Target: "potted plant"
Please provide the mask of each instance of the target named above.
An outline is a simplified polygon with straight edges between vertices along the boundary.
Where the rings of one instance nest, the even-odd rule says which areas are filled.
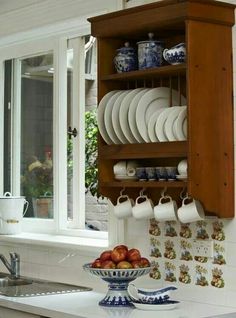
[[[45,218],[52,218],[53,216],[53,170],[51,156],[51,152],[47,151],[45,154],[46,159],[42,164],[37,157],[33,156],[32,161],[28,166],[23,177],[21,181],[23,192],[27,198],[32,200],[33,211],[34,217]]]

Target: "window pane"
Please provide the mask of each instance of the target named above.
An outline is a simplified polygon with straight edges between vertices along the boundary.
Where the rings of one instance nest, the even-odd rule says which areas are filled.
[[[48,218],[53,218],[53,164],[52,160],[53,148],[53,55],[50,53],[21,60],[21,154],[21,193],[26,196],[30,204],[29,208],[25,216],[27,217]]]
[[[67,49],[67,125],[68,129],[67,148],[67,200],[68,198],[67,205],[67,215],[68,221],[72,221],[73,219],[73,164],[73,136],[69,134],[72,132],[73,123],[72,119],[73,113],[72,105],[73,97],[73,49],[69,49],[68,51]]]
[[[12,106],[12,60],[9,60],[5,62],[5,77],[4,98],[4,192],[10,192],[11,190],[11,135],[11,128]]]

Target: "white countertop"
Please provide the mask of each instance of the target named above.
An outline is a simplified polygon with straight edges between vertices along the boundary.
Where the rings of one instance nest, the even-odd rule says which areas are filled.
[[[194,302],[181,301],[177,308],[169,311],[145,311],[136,309],[104,307],[98,305],[98,302],[106,295],[92,291],[87,292],[81,292],[66,294],[44,296],[28,297],[8,297],[0,296],[0,306],[52,318],[131,318],[143,318],[145,314],[149,318],[157,318],[157,313],[161,313],[160,318],[200,318],[213,316],[218,317],[219,315],[231,313],[233,315],[227,315],[227,318],[236,318],[236,308],[220,306],[210,305]]]

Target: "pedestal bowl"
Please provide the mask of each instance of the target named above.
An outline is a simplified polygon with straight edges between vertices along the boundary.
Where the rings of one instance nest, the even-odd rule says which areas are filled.
[[[152,267],[139,268],[125,269],[108,269],[92,268],[90,263],[83,265],[83,269],[91,274],[99,277],[108,283],[108,291],[106,295],[98,304],[102,306],[113,307],[120,307],[124,306],[129,307],[133,307],[132,301],[127,291],[128,284],[132,281],[139,277],[145,275],[149,273]]]

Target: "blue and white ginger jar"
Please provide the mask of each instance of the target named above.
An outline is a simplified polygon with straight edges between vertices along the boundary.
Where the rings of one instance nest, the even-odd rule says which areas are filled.
[[[149,39],[150,40],[137,42],[138,48],[138,59],[139,69],[147,69],[161,66],[163,61],[163,49],[164,49],[162,41],[153,40],[154,35],[153,33],[148,33]]]
[[[117,54],[114,59],[114,62],[116,70],[118,73],[134,71],[135,70],[137,70],[137,54],[134,48],[130,47],[130,46],[129,42],[126,42],[124,47],[117,49]]]

